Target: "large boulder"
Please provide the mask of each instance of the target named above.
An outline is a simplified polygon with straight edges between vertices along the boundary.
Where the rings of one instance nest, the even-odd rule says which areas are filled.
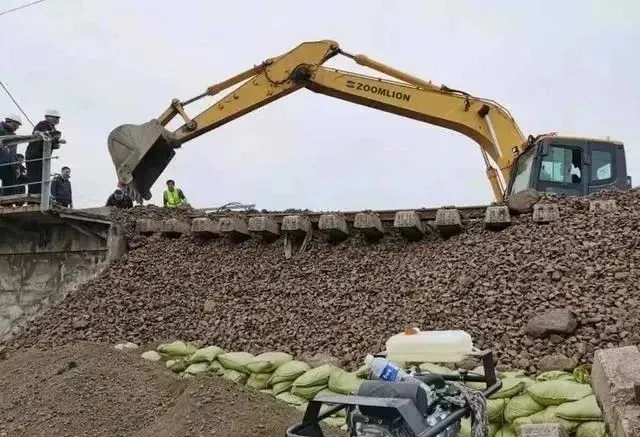
[[[539,201],[541,197],[540,193],[533,189],[528,189],[510,196],[507,200],[507,205],[510,211],[515,214],[520,214],[531,213],[533,210],[533,206]]]
[[[563,309],[554,309],[539,315],[531,319],[526,326],[525,333],[531,337],[540,338],[544,338],[554,334],[561,334],[570,335],[575,331],[578,325],[578,321],[575,315],[571,310],[565,308]]]

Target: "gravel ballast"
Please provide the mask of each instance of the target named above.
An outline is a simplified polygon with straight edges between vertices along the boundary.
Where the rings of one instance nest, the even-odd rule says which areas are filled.
[[[589,362],[596,348],[640,343],[639,298],[640,191],[621,193],[605,193],[599,197],[617,199],[617,211],[589,213],[589,199],[542,199],[559,205],[561,220],[545,225],[534,224],[530,214],[516,217],[512,226],[500,232],[485,230],[481,222],[469,223],[463,233],[445,240],[434,238],[408,243],[392,230],[377,244],[354,236],[339,244],[327,242],[316,232],[306,251],[285,259],[282,241],[266,244],[254,239],[237,244],[223,239],[201,242],[186,236],[180,238],[136,237],[136,247],[102,274],[26,325],[9,344],[9,350],[31,346],[45,348],[75,340],[152,342],[177,338],[257,353],[274,349],[295,354],[322,353],[338,357],[346,368],[358,366],[366,353],[381,351],[387,338],[407,327],[418,326],[423,329],[465,329],[471,334],[477,347],[493,349],[502,366],[538,370],[542,358],[558,354],[578,363]],[[553,309],[569,309],[577,321],[569,332],[540,337],[524,334],[529,320]],[[120,217],[162,216],[163,209],[146,207],[118,213]]]

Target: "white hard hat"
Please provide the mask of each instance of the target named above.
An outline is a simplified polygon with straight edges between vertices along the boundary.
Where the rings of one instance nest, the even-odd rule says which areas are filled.
[[[11,114],[7,116],[4,119],[14,121],[21,125],[22,125],[22,120],[20,116],[16,114]]]
[[[61,117],[59,111],[58,111],[55,109],[47,109],[44,114],[46,118],[46,116],[56,117],[60,118]]]

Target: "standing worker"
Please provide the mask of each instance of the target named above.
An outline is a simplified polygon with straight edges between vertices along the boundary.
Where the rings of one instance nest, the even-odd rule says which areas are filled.
[[[70,167],[64,166],[61,170],[61,174],[56,175],[51,182],[51,195],[57,204],[67,208],[72,208],[72,192],[70,178]]]
[[[0,145],[0,179],[3,187],[12,186],[16,184],[16,177],[17,145],[7,146]],[[6,117],[4,122],[0,122],[0,136],[11,135],[15,135],[18,128],[22,125],[21,118],[19,115],[10,115]],[[16,187],[4,188],[0,189],[0,194],[4,196],[8,195],[17,194]]]
[[[164,206],[170,208],[174,208],[180,206],[187,206],[187,202],[185,197],[181,189],[175,187],[175,182],[171,179],[166,182],[167,188],[163,194],[163,200]]]
[[[29,183],[28,190],[28,194],[40,194],[41,190],[43,158],[43,140],[29,143],[25,152],[27,171],[27,175]],[[44,116],[44,120],[41,121],[34,127],[33,134],[40,133],[46,133],[52,137],[52,149],[59,149],[61,143],[65,143],[61,138],[61,132],[56,129],[56,125],[60,123],[60,113],[56,110],[46,110]]]

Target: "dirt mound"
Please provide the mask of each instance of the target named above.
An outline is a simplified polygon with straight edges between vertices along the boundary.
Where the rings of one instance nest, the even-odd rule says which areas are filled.
[[[562,220],[544,226],[532,223],[531,215],[520,216],[510,228],[500,232],[486,231],[480,222],[470,224],[463,233],[447,240],[433,238],[415,243],[406,242],[392,232],[377,244],[370,244],[355,236],[336,246],[317,235],[305,251],[285,260],[281,243],[265,244],[255,240],[236,244],[222,239],[204,243],[185,237],[175,239],[142,238],[139,246],[102,275],[33,321],[16,338],[11,348],[34,345],[49,347],[74,339],[142,342],[180,338],[256,353],[274,349],[294,353],[327,353],[343,359],[343,366],[357,366],[366,352],[379,351],[388,337],[406,327],[418,325],[424,329],[464,329],[472,334],[477,346],[494,349],[502,364],[536,371],[540,359],[555,352],[581,362],[590,361],[596,348],[640,343],[638,270],[640,233],[640,191],[604,194],[617,200],[618,211],[590,214],[588,199],[558,199]],[[524,333],[527,322],[533,317],[553,308],[570,308],[579,320],[576,332],[544,338],[531,338]]]
[[[83,342],[58,348],[47,352],[33,350],[15,355],[0,364],[0,436],[22,437],[53,436],[149,437],[153,436],[174,437],[209,435],[236,437],[281,436],[289,426],[301,420],[301,413],[270,396],[213,375],[187,379],[180,378],[141,358],[139,349],[127,352],[117,351],[111,347]]]

